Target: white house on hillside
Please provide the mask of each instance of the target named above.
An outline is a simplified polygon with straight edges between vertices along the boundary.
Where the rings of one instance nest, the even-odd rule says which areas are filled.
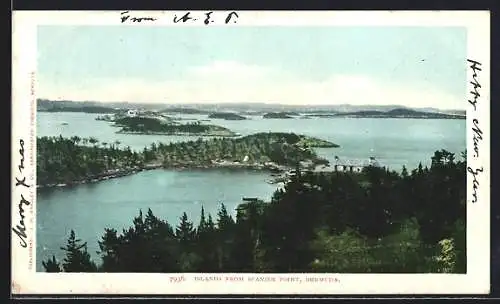
[[[128,110],[127,115],[129,117],[136,117],[137,115],[137,111],[135,110]]]

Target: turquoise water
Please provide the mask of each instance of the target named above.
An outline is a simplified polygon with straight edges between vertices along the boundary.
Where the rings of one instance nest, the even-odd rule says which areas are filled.
[[[139,208],[145,213],[150,207],[154,214],[167,221],[175,227],[179,222],[180,217],[184,211],[197,225],[202,205],[207,213],[211,214],[215,220],[220,203],[224,203],[229,211],[234,211],[237,205],[242,201],[242,197],[260,197],[268,200],[276,188],[268,184],[264,180],[269,177],[264,173],[248,171],[236,173],[229,171],[179,171],[151,170],[121,178],[108,180],[93,184],[80,185],[73,188],[62,188],[40,191],[37,196],[37,265],[41,265],[40,259],[46,259],[54,254],[58,257],[61,253],[59,247],[64,245],[71,229],[74,229],[80,239],[87,241],[91,255],[95,257],[98,246],[97,242],[106,227],[118,229],[119,231],[132,225],[132,219],[139,214]]]

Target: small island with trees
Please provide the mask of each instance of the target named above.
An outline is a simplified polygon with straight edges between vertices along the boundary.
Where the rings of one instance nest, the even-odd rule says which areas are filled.
[[[247,118],[238,114],[229,112],[218,112],[214,113],[211,113],[208,117],[208,118],[215,119],[235,120],[246,120]]]
[[[174,121],[153,117],[124,117],[114,120],[114,125],[121,128],[117,133],[136,134],[172,135],[193,136],[215,136],[226,137],[237,136],[237,134],[228,129],[221,126],[205,124],[199,122],[195,122],[182,124]]]
[[[293,115],[293,114],[297,114],[298,115],[297,113],[281,112],[270,112],[263,115],[263,118],[268,119],[290,119],[294,118]]]

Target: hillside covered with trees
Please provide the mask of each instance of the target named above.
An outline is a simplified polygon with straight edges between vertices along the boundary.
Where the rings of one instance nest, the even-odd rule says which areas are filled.
[[[211,113],[208,117],[208,118],[215,119],[236,120],[246,120],[247,118],[243,116],[239,115],[235,113],[227,112],[218,112],[214,113]]]
[[[102,103],[84,102],[60,101],[53,101],[41,99],[37,99],[37,111],[44,112],[69,112],[92,113],[116,113],[120,111],[116,108],[108,106]]]
[[[245,164],[255,169],[266,169],[265,163],[269,162],[278,165],[294,168],[302,161],[308,161],[319,164],[326,164],[326,160],[318,157],[312,148],[317,147],[338,147],[338,145],[316,138],[290,133],[259,133],[239,138],[213,138],[209,140],[199,139],[195,141],[180,142],[167,144],[159,143],[146,147],[140,152],[133,151],[128,147],[120,147],[120,142],[109,143],[101,142],[94,138],[82,138],[75,136],[70,138],[56,137],[38,137],[37,142],[37,179],[38,185],[45,186],[60,184],[72,184],[91,181],[98,179],[116,177],[134,172],[151,166],[171,168],[188,168],[192,167],[201,168]]]
[[[182,124],[159,120],[161,119],[146,117],[124,117],[114,120],[115,125],[121,127],[118,133],[156,134],[173,135],[187,135],[210,136],[235,136],[236,134],[228,129],[221,126],[204,124],[197,122]]]
[[[263,118],[268,119],[290,119],[294,117],[292,115],[294,114],[299,115],[295,113],[281,112],[271,112],[263,115]]]
[[[59,184],[70,184],[77,181],[96,179],[120,170],[131,170],[141,168],[144,164],[144,158],[142,154],[131,150],[129,147],[121,149],[119,140],[113,143],[101,142],[95,138],[83,138],[76,136],[69,138],[60,137],[37,137],[37,184],[43,186]]]
[[[112,228],[106,229],[100,239],[100,261],[92,261],[84,243],[72,231],[65,247],[66,257],[60,262],[54,257],[42,263],[48,272],[283,272],[376,273],[466,273],[465,227],[466,169],[464,160],[456,160],[454,154],[443,150],[435,152],[430,168],[420,166],[410,171],[405,168],[399,173],[371,166],[362,173],[365,183],[361,183],[350,174],[298,172],[283,188],[275,192],[270,202],[252,201],[241,204],[234,219],[222,204],[217,215],[205,214],[202,207],[200,223],[193,223],[184,213],[178,223],[169,223],[156,217],[150,209],[134,218],[130,228],[119,231]]]

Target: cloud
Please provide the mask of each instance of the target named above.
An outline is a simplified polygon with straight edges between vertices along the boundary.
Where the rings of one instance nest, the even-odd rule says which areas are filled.
[[[216,61],[208,65],[193,67],[188,70],[188,74],[193,77],[205,80],[207,79],[230,80],[238,79],[243,80],[255,80],[264,77],[269,77],[277,71],[267,67],[243,64],[233,61]]]
[[[94,79],[85,83],[51,83],[41,78],[38,92],[41,98],[75,100],[116,101],[171,103],[232,102],[260,102],[290,104],[349,104],[358,105],[371,104],[376,105],[395,104],[418,107],[461,108],[462,100],[438,88],[414,83],[401,83],[397,80],[383,80],[365,75],[348,75],[334,74],[324,80],[308,80],[282,70],[230,61],[217,61],[207,65],[190,68],[183,77],[175,81],[149,81],[131,78],[123,79]]]

